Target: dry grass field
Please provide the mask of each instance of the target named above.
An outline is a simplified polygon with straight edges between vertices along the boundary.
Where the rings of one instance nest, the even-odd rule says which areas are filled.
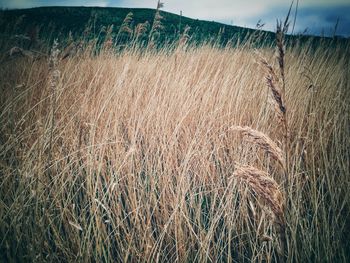
[[[134,47],[115,54],[105,50],[98,55],[91,55],[88,50],[79,55],[62,59],[59,45],[54,45],[49,59],[26,56],[2,62],[0,73],[0,252],[2,261],[47,262],[344,262],[349,261],[350,163],[350,73],[349,62],[350,48],[321,46],[315,49],[306,45],[289,47],[283,52],[270,48],[255,50],[248,45],[224,48],[209,45],[180,47],[174,50],[168,49],[141,51]]]

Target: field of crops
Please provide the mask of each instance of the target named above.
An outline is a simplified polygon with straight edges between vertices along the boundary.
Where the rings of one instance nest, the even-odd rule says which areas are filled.
[[[350,191],[350,69],[349,65],[350,45],[329,40],[316,46],[306,43],[285,46],[283,23],[278,26],[274,45],[256,48],[254,41],[260,41],[259,35],[254,35],[243,44],[192,43],[188,28],[183,30],[176,41],[158,46],[157,40],[162,29],[162,21],[157,15],[149,25],[144,23],[131,27],[132,16],[126,17],[118,30],[108,27],[102,42],[86,37],[87,31],[79,38],[71,36],[64,40],[47,41],[42,49],[34,48],[45,42],[35,34],[13,36],[24,45],[13,46],[13,38],[1,39],[0,105],[0,261],[11,262],[283,262],[348,262],[350,258]]]

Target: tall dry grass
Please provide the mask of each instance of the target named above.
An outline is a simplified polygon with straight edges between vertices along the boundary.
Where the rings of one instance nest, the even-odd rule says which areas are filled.
[[[92,57],[88,53],[62,60],[50,69],[46,60],[26,57],[4,62],[0,71],[0,136],[1,176],[0,201],[0,238],[1,258],[6,261],[133,262],[273,262],[279,259],[281,226],[285,227],[286,259],[291,262],[315,261],[342,262],[349,260],[349,192],[350,142],[348,49],[321,47],[314,49],[297,47],[286,49],[284,66],[285,94],[284,101],[288,110],[288,161],[286,165],[280,124],[270,103],[265,70],[257,61],[257,54],[247,47],[221,49],[205,45],[200,47],[181,48],[171,52],[165,49],[158,52],[127,49],[118,55],[108,52]],[[274,50],[267,49],[258,51],[275,67]],[[245,139],[238,133],[231,130],[233,126],[242,130],[250,140]],[[288,184],[283,170],[288,164]]]

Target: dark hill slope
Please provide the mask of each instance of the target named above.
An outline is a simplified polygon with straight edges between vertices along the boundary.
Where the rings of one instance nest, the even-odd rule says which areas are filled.
[[[13,29],[13,25],[21,24],[24,30],[26,30],[33,25],[38,25],[47,31],[48,28],[55,31],[59,31],[62,33],[67,33],[71,31],[77,34],[83,32],[86,25],[90,22],[94,25],[96,32],[103,26],[114,25],[116,29],[122,24],[123,20],[129,12],[133,12],[133,21],[134,25],[147,21],[152,23],[155,14],[155,10],[151,9],[110,8],[92,7],[40,7],[38,8],[11,10],[3,11],[2,14],[3,21],[2,30],[8,29]],[[205,37],[217,35],[220,30],[224,30],[223,34],[227,37],[232,36],[237,33],[242,34],[252,33],[255,30],[234,26],[225,25],[220,23],[193,19],[162,11],[160,12],[163,17],[164,33],[168,35],[175,34],[181,27],[181,31],[187,25],[191,27],[191,32],[199,34]]]
[[[0,31],[3,36],[7,34],[28,34],[32,28],[38,26],[40,29],[40,37],[58,37],[67,36],[70,31],[75,35],[81,34],[89,23],[92,27],[93,33],[97,34],[103,26],[114,25],[115,31],[119,29],[124,19],[129,12],[133,13],[133,26],[146,21],[152,23],[155,13],[155,9],[121,8],[81,7],[41,7],[37,8],[12,10],[3,10],[0,14]],[[274,33],[265,31],[227,25],[221,23],[188,18],[167,12],[161,11],[163,18],[162,22],[164,27],[162,34],[164,39],[173,39],[180,32],[182,32],[186,25],[191,27],[190,34],[194,40],[205,40],[216,39],[220,31],[221,42],[225,42],[231,39],[242,41],[254,33],[254,39],[259,43],[263,39],[265,43],[271,44],[274,39]],[[296,37],[287,37],[290,39],[297,39],[303,42],[313,42],[318,43],[323,38],[308,36],[298,36]],[[347,40],[341,39],[337,39],[337,41],[345,42]],[[260,38],[256,38],[259,34]],[[325,41],[331,41],[330,39]]]

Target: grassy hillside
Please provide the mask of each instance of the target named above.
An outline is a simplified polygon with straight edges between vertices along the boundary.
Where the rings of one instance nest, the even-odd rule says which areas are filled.
[[[115,25],[117,29],[122,24],[123,20],[129,12],[133,12],[133,21],[134,25],[147,21],[152,22],[155,14],[155,10],[151,9],[109,8],[89,7],[42,7],[22,10],[10,10],[2,12],[3,21],[2,30],[8,27],[13,28],[13,26],[20,17],[24,18],[19,26],[22,30],[33,25],[37,25],[50,28],[52,30],[66,34],[71,30],[75,34],[82,33],[89,22],[93,23],[95,27],[96,33],[102,26]],[[179,30],[182,31],[186,25],[191,27],[192,32],[204,37],[208,37],[211,35],[217,35],[220,30],[225,28],[223,33],[227,39],[235,34],[246,34],[254,31],[247,29],[234,26],[230,26],[215,22],[204,21],[183,17],[182,18],[178,15],[162,11],[161,14],[164,18],[164,24],[165,28],[164,33],[169,36],[176,34]]]
[[[147,21],[152,25],[154,18],[155,10],[151,9],[110,8],[88,7],[41,7],[39,8],[0,11],[0,32],[12,35],[15,34],[28,34],[34,27],[38,27],[41,38],[62,38],[67,37],[70,31],[75,36],[80,36],[88,25],[92,27],[93,34],[98,35],[102,27],[107,27],[114,24],[114,32],[118,31],[128,13],[133,12],[133,19],[130,28],[134,28],[139,24]],[[233,43],[242,42],[248,39],[254,34],[255,45],[271,45],[275,37],[274,33],[261,30],[250,29],[213,22],[193,19],[162,11],[161,12],[163,29],[162,30],[162,41],[172,41],[178,37],[184,30],[186,26],[190,27],[189,33],[194,43],[200,41],[204,42],[220,38],[220,43],[226,43],[231,40]],[[293,41],[294,45],[297,42],[306,43],[311,41],[313,46],[317,46],[321,41],[325,41],[331,44],[331,39],[309,36],[286,37],[286,38]],[[347,41],[343,39],[332,39],[342,43]]]

